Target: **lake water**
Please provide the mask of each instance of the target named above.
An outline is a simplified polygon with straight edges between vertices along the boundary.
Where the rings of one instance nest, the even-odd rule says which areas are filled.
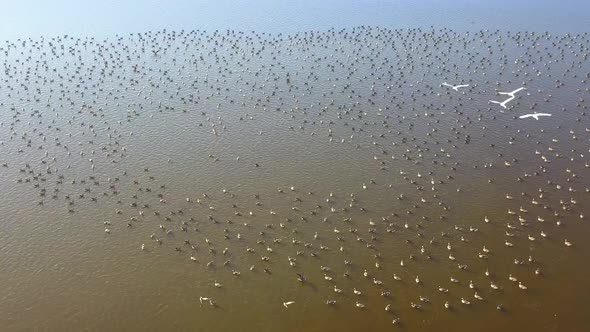
[[[586,115],[590,88],[590,42],[584,4],[543,2],[529,4],[449,2],[306,2],[245,4],[180,2],[173,7],[162,2],[92,3],[83,5],[65,1],[25,8],[25,4],[8,4],[3,16],[0,56],[4,65],[0,83],[0,195],[1,331],[127,331],[131,330],[280,331],[476,331],[588,331],[585,295],[590,294],[588,233],[589,152],[590,124]],[[520,89],[504,108],[490,100],[502,102],[511,97],[499,93]],[[518,117],[535,112],[552,114],[538,119]],[[454,89],[441,83],[469,85]],[[24,24],[33,17],[38,24]]]
[[[58,0],[49,2],[34,0],[30,1],[13,1],[4,3],[0,19],[0,38],[13,39],[28,37],[61,35],[90,36],[102,37],[133,32],[141,32],[151,30],[233,29],[247,31],[294,33],[309,30],[322,30],[369,25],[396,28],[438,27],[465,30],[494,29],[524,31],[549,31],[555,33],[582,32],[590,30],[590,19],[586,13],[590,10],[590,3],[582,0],[553,1],[547,0],[514,2],[509,0],[487,1],[461,0],[430,0],[420,1],[402,0],[392,1],[372,0],[366,1],[336,0],[314,1],[310,0],[296,1],[284,1],[262,0],[256,2],[223,0],[207,1],[178,0],[173,2],[163,0],[91,1]]]

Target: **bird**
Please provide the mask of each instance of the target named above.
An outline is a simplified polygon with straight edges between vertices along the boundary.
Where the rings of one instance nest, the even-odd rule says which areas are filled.
[[[492,103],[498,104],[505,109],[507,108],[506,105],[509,102],[516,98],[515,94],[520,91],[526,88],[522,87],[510,92],[498,92],[498,94],[511,96],[510,97],[502,102],[490,100],[488,101]]]
[[[490,103],[493,103],[498,104],[505,109],[507,108],[506,104],[516,97],[511,97],[501,102],[499,101],[489,100]]]
[[[453,86],[453,85],[446,83],[448,82],[443,82],[442,85],[445,86],[452,88],[453,90],[458,91],[459,88],[463,87],[467,87],[470,85],[468,84],[462,84]]]
[[[513,92],[498,92],[498,94],[505,95],[507,95],[511,97],[512,98],[514,98],[516,93],[524,89],[526,89],[525,87],[521,87],[517,89],[512,91]]]
[[[535,118],[535,120],[539,120],[539,117],[544,116],[551,116],[551,114],[547,113],[534,113],[530,114],[527,114],[519,116],[520,119],[523,119],[531,117]]]
[[[288,302],[283,302],[283,306],[286,308],[290,307],[288,306],[295,303],[295,301],[286,301]]]

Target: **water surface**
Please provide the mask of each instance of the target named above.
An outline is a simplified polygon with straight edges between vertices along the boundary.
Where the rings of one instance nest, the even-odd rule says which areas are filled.
[[[334,7],[327,3],[306,6],[298,2],[285,7],[237,5],[237,12],[204,5],[198,25],[185,13],[195,4],[175,7],[122,5],[113,15],[134,12],[147,20],[115,19],[108,28],[99,20],[112,4],[93,5],[75,20],[63,20],[46,33],[33,28],[2,30],[12,41],[2,45],[3,71],[0,92],[0,163],[0,187],[2,284],[0,325],[6,330],[244,330],[261,331],[412,330],[484,331],[537,329],[551,331],[584,331],[587,327],[582,294],[588,294],[590,270],[583,265],[590,255],[584,240],[587,235],[588,156],[588,40],[583,19],[574,18],[546,30],[543,18],[556,5],[542,2],[535,6],[541,15],[503,28],[499,13],[482,26],[464,19],[471,16],[449,7],[462,21],[457,22],[432,11],[442,3],[408,7],[396,2]],[[525,87],[505,109],[488,101],[503,99],[497,93]],[[68,15],[70,3],[56,3],[54,8],[36,7],[39,12]],[[540,120],[516,118],[532,111],[553,114]],[[444,82],[470,84],[456,92],[440,84]],[[201,303],[198,297],[213,297],[217,306]],[[462,7],[482,15],[482,4]],[[572,7],[564,7],[550,15],[569,15]],[[510,273],[528,287],[524,290],[508,278]],[[442,21],[429,29],[428,17]],[[15,33],[36,38],[17,41]],[[304,274],[308,282],[298,282],[297,273]],[[296,301],[286,310],[282,302]]]

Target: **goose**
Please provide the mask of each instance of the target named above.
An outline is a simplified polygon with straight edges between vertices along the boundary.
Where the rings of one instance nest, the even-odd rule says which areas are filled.
[[[463,87],[467,87],[470,85],[468,84],[462,84],[453,86],[453,85],[446,83],[448,82],[443,82],[441,85],[449,87],[456,91],[460,91],[458,89]]]
[[[535,119],[535,120],[539,120],[539,117],[546,116],[551,116],[551,114],[547,113],[535,113],[531,114],[527,114],[519,116],[520,119],[523,119],[531,117]]]
[[[521,87],[517,89],[512,91],[513,92],[498,92],[498,94],[505,95],[507,95],[513,98],[514,98],[516,93],[527,88],[524,87]]]
[[[511,97],[502,102],[499,101],[489,100],[490,103],[493,103],[498,104],[505,109],[507,108],[506,105],[509,102],[516,97]]]

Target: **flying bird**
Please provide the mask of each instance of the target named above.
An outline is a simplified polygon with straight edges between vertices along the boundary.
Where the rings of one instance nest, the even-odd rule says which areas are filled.
[[[508,108],[506,106],[507,103],[511,101],[516,97],[515,94],[520,91],[526,88],[522,87],[510,92],[498,92],[498,94],[511,96],[509,98],[502,102],[497,101],[489,100],[489,102],[498,104],[504,108],[504,109]]]
[[[517,89],[510,92],[498,92],[498,94],[512,96],[510,97],[514,98],[516,93],[524,89],[527,89],[523,87],[522,87]]]
[[[453,85],[446,83],[448,82],[443,82],[442,85],[449,87],[456,91],[458,91],[459,88],[463,87],[467,87],[470,85],[466,84],[458,85],[453,86]]]
[[[551,114],[547,113],[535,113],[531,114],[526,114],[518,117],[521,119],[523,119],[531,117],[535,118],[535,120],[539,120],[539,117],[544,116],[551,116]]]
[[[515,98],[513,97],[511,97],[506,100],[502,102],[499,101],[489,100],[490,103],[494,103],[498,104],[504,108],[504,109],[508,108],[506,106],[506,104],[509,102],[513,99]]]

